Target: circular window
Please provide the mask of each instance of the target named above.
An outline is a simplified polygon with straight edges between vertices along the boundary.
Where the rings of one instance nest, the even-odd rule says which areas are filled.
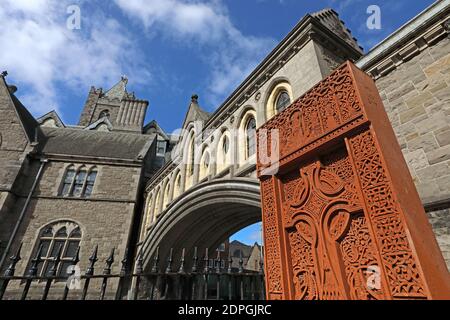
[[[279,112],[283,111],[286,107],[290,105],[291,101],[290,97],[287,91],[283,90],[278,95],[276,99],[276,103],[275,104],[277,112]]]

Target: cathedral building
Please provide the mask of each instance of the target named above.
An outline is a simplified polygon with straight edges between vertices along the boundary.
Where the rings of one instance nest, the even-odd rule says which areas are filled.
[[[122,78],[112,89],[91,88],[78,123],[74,125],[64,124],[54,110],[39,118],[33,117],[15,95],[17,87],[9,83],[5,72],[0,78],[0,267],[4,270],[8,264],[8,258],[22,245],[21,258],[15,274],[24,274],[34,256],[41,255],[38,274],[45,275],[52,266],[52,259],[60,249],[63,254],[58,273],[62,273],[78,253],[81,271],[88,267],[93,249],[97,246],[97,255],[104,263],[111,251],[115,251],[116,261],[125,258],[127,270],[134,271],[136,255],[141,254],[144,269],[149,270],[156,254],[165,262],[169,255],[193,254],[193,248],[214,250],[235,232],[251,224],[261,221],[260,197],[255,165],[256,151],[255,130],[328,75],[346,60],[351,60],[374,79],[447,264],[450,265],[450,1],[437,1],[365,54],[336,12],[330,8],[305,16],[279,44],[213,113],[203,111],[198,95],[192,96],[179,137],[167,134],[155,121],[144,124],[149,101],[139,99],[127,90],[127,78]],[[120,264],[114,263],[112,273],[120,273]]]

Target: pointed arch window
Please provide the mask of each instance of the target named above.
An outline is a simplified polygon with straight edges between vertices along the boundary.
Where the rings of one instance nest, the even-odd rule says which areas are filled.
[[[63,184],[61,190],[61,195],[66,196],[68,196],[71,192],[71,190],[73,182],[76,172],[74,166],[70,166],[66,171],[65,175],[63,179]]]
[[[247,148],[246,153],[247,159],[256,153],[256,122],[254,117],[251,117],[248,121],[245,128],[246,130],[246,139],[247,144],[246,146]]]
[[[82,196],[83,188],[84,184],[86,179],[87,173],[85,168],[81,168],[76,174],[74,183],[73,192],[72,192],[74,197],[78,197]]]
[[[97,175],[97,170],[94,168],[93,170],[92,168],[87,177],[86,184],[83,195],[85,197],[90,197],[92,193],[95,182]]]
[[[70,221],[60,221],[47,225],[42,229],[36,242],[33,257],[37,255],[40,249],[40,262],[38,266],[38,276],[44,276],[49,275],[50,270],[54,267],[54,261],[59,252],[60,254],[61,261],[57,267],[56,272],[56,276],[66,276],[68,267],[73,264],[73,260],[77,253],[82,237],[82,233],[78,224]]]
[[[189,154],[188,172],[189,176],[192,176],[194,172],[194,167],[195,151],[194,134],[192,133],[189,146]]]
[[[60,196],[79,197],[90,197],[92,194],[96,178],[97,178],[97,170],[95,167],[90,169],[88,173],[87,168],[83,166],[76,170],[72,164],[65,172],[59,194]]]

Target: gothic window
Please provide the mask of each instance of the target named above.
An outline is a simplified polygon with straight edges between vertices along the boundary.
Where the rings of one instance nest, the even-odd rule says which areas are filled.
[[[189,158],[188,167],[188,172],[189,176],[192,176],[194,172],[194,167],[195,151],[194,134],[192,134],[189,146],[189,155],[188,160]]]
[[[279,113],[285,109],[286,107],[290,105],[291,100],[289,95],[287,91],[285,90],[283,90],[279,92],[277,96],[275,105],[277,113]]]
[[[201,159],[201,164],[199,174],[199,180],[201,180],[205,178],[208,174],[209,173],[210,159],[210,154],[208,150],[206,149],[203,154],[203,155]]]
[[[54,267],[54,260],[58,253],[61,252],[61,261],[56,271],[56,276],[66,276],[68,267],[73,264],[73,260],[77,252],[82,236],[80,228],[76,223],[68,221],[61,221],[45,226],[42,230],[36,243],[35,252],[32,256],[34,258],[41,247],[41,253],[40,255],[41,261],[38,266],[38,276],[45,276],[50,274],[50,270]]]
[[[85,197],[90,197],[92,193],[95,182],[97,175],[97,171],[95,167],[88,172],[84,166],[83,166],[77,171],[73,165],[69,166],[65,173],[59,195],[62,196]]]
[[[75,176],[76,172],[73,166],[70,166],[66,171],[63,181],[63,185],[61,189],[61,194],[59,195],[66,196],[70,195],[71,191],[72,184]]]
[[[85,197],[89,197],[92,193],[95,182],[97,176],[97,172],[96,169],[92,169],[89,173],[87,177],[86,184],[83,196]]]
[[[175,182],[173,196],[174,199],[178,197],[180,195],[181,191],[181,174],[179,173],[178,172]]]
[[[74,185],[72,194],[73,194],[74,197],[79,197],[82,195],[84,183],[85,183],[86,177],[87,176],[86,171],[84,168],[81,168],[77,173],[75,177]]]
[[[104,110],[102,111],[101,111],[99,115],[99,119],[103,118],[105,117],[109,119],[110,115],[109,110]]]
[[[255,154],[256,150],[256,122],[254,117],[251,117],[248,121],[246,125],[246,130],[247,154],[246,153],[247,158]]]
[[[224,155],[228,154],[230,142],[229,143],[229,138],[226,136],[225,135],[223,139],[223,143],[222,147],[223,153]]]

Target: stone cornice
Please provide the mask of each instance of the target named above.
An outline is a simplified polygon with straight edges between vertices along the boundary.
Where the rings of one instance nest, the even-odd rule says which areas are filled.
[[[280,69],[307,44],[311,40],[315,41],[334,51],[338,55],[349,57],[355,59],[359,58],[361,54],[354,48],[325,26],[316,18],[310,15],[306,15],[293,29],[272,51],[239,86],[212,115],[208,120],[202,130],[197,136],[203,135],[204,140],[208,139],[215,129],[219,127],[239,108],[268,81]],[[169,162],[156,173],[149,181],[146,188],[148,190],[168,176],[176,166],[173,162]]]
[[[40,159],[42,157],[51,161],[70,162],[99,164],[121,166],[136,167],[143,168],[143,160],[131,160],[119,159],[107,158],[84,156],[76,156],[56,154],[49,154],[47,153],[43,155],[37,155],[32,158]]]
[[[450,10],[450,0],[444,0],[442,1],[437,1],[377,45],[366,55],[356,63],[357,66],[368,73],[375,79],[377,79],[389,73],[405,62],[417,55],[425,49],[442,39],[449,33]]]
[[[213,129],[219,127],[234,111],[240,107],[268,81],[280,69],[312,39],[323,44],[324,46],[332,48],[337,53],[355,59],[359,58],[361,54],[357,50],[347,43],[321,23],[318,19],[307,14],[294,28],[273,50],[238,87],[213,114],[206,124],[204,129]]]

